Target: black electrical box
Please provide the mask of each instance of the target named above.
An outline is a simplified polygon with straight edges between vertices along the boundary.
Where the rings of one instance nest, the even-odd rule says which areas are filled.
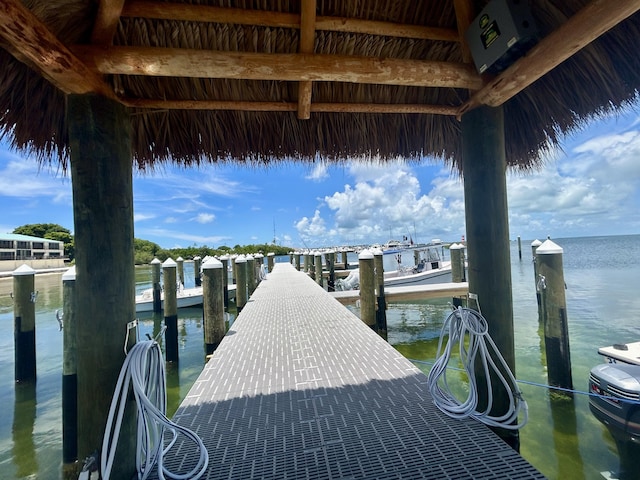
[[[476,67],[479,73],[491,73],[495,74],[501,72],[526,53],[537,41],[537,29],[529,7],[528,0],[492,0],[482,11],[470,26],[465,35],[466,40],[472,55]]]

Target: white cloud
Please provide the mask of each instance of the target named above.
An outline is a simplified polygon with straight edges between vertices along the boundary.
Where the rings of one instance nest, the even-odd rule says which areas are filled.
[[[312,170],[305,178],[310,180],[319,182],[329,177],[328,170],[328,166],[326,162],[318,161],[320,162],[315,163]]]
[[[156,214],[139,213],[135,213],[134,216],[134,222],[136,222],[148,220],[155,218],[156,218]]]
[[[215,215],[207,213],[201,213],[194,217],[195,221],[201,224],[207,224],[213,222],[215,219]]]

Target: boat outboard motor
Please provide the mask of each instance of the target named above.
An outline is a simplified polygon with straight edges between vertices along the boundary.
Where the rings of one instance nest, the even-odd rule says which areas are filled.
[[[618,364],[601,364],[591,369],[589,380],[589,389],[591,393],[598,394],[589,397],[589,406],[592,413],[599,421],[605,424],[615,441],[619,453],[620,463],[619,479],[640,479],[640,469],[637,462],[640,457],[640,365]]]

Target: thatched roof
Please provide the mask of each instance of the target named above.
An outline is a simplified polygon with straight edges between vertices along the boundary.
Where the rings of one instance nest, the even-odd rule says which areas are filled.
[[[66,163],[68,142],[65,114],[65,94],[95,92],[114,97],[130,107],[134,158],[141,169],[166,161],[190,164],[212,161],[268,162],[286,159],[340,159],[363,154],[416,159],[431,155],[457,166],[461,147],[460,113],[479,104],[504,105],[508,163],[525,169],[536,165],[548,147],[591,118],[637,103],[640,83],[640,1],[634,0],[532,0],[532,11],[542,39],[528,55],[494,78],[477,74],[461,34],[487,1],[459,0],[272,0],[191,0],[166,2],[154,0],[23,0],[0,0],[0,131],[14,147],[37,155],[40,160]]]

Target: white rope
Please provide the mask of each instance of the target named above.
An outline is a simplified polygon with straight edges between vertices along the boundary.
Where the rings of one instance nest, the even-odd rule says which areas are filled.
[[[428,376],[428,385],[435,404],[443,412],[453,418],[472,417],[490,426],[511,429],[519,429],[527,423],[528,417],[527,405],[506,362],[488,333],[488,326],[484,317],[473,309],[458,307],[445,321],[442,328],[435,362]],[[459,356],[469,381],[469,392],[465,401],[459,401],[449,387],[446,376],[448,363],[456,343],[459,344]],[[493,405],[493,397],[491,381],[491,370],[500,381],[508,395],[509,404],[505,413],[498,416],[489,415]],[[486,409],[481,412],[476,411],[478,407],[478,387],[474,369],[478,359],[481,363],[487,384],[486,389],[488,397]],[[522,419],[518,424],[519,412],[523,412]],[[447,341],[443,349],[443,339],[447,335]],[[468,349],[464,345],[468,342]],[[501,372],[506,372],[506,376]]]
[[[102,447],[101,464],[102,479],[106,480],[110,478],[126,403],[131,385],[137,405],[137,434],[136,467],[139,480],[148,478],[153,468],[157,464],[158,477],[162,480],[169,478],[180,480],[185,479],[199,479],[208,467],[208,453],[201,439],[193,432],[172,422],[166,416],[166,386],[164,361],[160,347],[155,340],[137,342],[127,355],[119,376],[110,408]],[[183,434],[197,445],[199,453],[198,461],[191,471],[182,475],[171,472],[163,464],[163,456],[174,446],[179,434]],[[171,437],[168,445],[164,448],[164,437],[167,432]]]

